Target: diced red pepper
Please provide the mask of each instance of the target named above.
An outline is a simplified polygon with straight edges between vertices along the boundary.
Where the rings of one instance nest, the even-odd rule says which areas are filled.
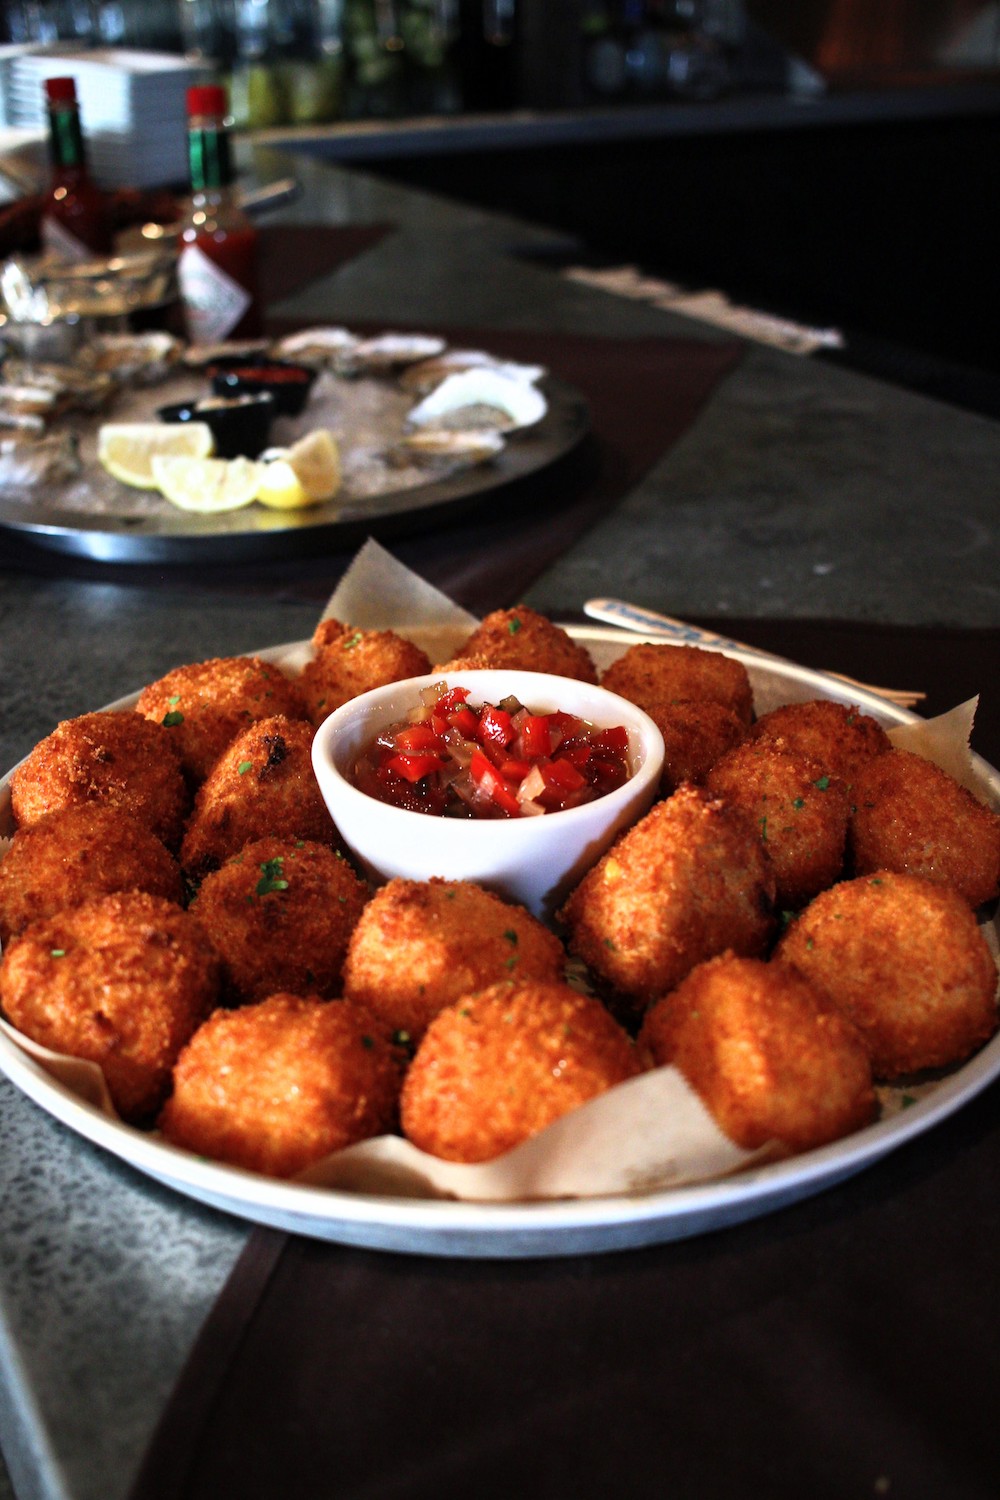
[[[444,752],[445,746],[431,724],[427,723],[417,723],[401,729],[394,735],[394,745],[396,750],[404,753],[429,752],[440,754]]]
[[[519,816],[520,807],[516,793],[516,789],[507,784],[483,752],[477,749],[473,754],[469,769],[473,779],[479,787],[495,805],[510,816]]]
[[[551,730],[548,715],[527,715],[522,721],[520,730],[521,740],[521,749],[524,756],[532,760],[551,755]]]
[[[480,713],[477,729],[477,737],[481,744],[503,748],[509,745],[514,736],[512,717],[507,711],[489,704],[484,704]]]
[[[507,757],[500,761],[497,768],[506,779],[520,783],[529,773],[531,769],[531,763],[525,759]]]
[[[586,784],[586,779],[576,766],[572,765],[570,761],[560,757],[554,760],[548,765],[540,768],[547,785],[555,786],[565,791],[576,791]]]
[[[623,726],[614,726],[599,731],[593,737],[593,742],[596,747],[605,751],[614,756],[625,760],[628,753],[629,745],[628,730]]]
[[[437,770],[441,769],[442,762],[439,756],[431,754],[421,754],[401,754],[391,755],[384,763],[385,770],[409,782],[414,783]]]
[[[445,691],[436,701],[434,706],[436,711],[440,713],[446,713],[461,708],[469,694],[470,689],[456,686]]]
[[[475,736],[478,730],[479,720],[471,709],[464,705],[454,709],[449,710],[446,716],[448,724],[457,729],[467,738],[471,738]]]

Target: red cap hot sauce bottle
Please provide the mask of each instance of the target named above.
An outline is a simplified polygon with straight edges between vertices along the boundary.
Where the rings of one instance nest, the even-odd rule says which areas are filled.
[[[89,172],[74,79],[70,77],[54,77],[46,80],[45,88],[48,116],[51,177],[47,199],[42,211],[40,231],[43,248],[54,258],[65,261],[80,261],[111,254],[113,246],[113,224],[109,200],[92,179]]]
[[[192,197],[180,238],[178,275],[189,340],[199,345],[234,338],[252,338],[262,333],[263,321],[257,282],[258,233],[238,204],[234,187],[235,177],[227,119],[227,92],[218,85],[196,85],[187,91],[189,165]]]

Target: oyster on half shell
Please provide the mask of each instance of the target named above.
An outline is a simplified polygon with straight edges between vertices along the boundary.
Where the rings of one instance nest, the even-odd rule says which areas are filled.
[[[473,368],[495,369],[503,374],[535,383],[547,373],[544,367],[502,360],[486,351],[471,349],[447,349],[441,355],[410,365],[399,376],[400,387],[418,396],[427,395],[448,376]]]
[[[510,432],[528,427],[540,421],[547,411],[547,400],[535,384],[503,372],[497,368],[484,366],[468,369],[448,376],[426,397],[408,413],[407,422],[410,428],[434,428],[455,431],[483,431]]]
[[[165,380],[180,360],[183,347],[180,340],[165,332],[152,331],[143,333],[96,334],[80,352],[79,361],[82,366],[99,373],[106,373],[120,383],[132,382],[143,385],[150,385]]]
[[[437,356],[446,348],[446,340],[431,335],[403,334],[390,332],[357,342],[353,347],[334,357],[334,365],[339,374],[346,375],[376,374],[392,371],[398,367]]]
[[[452,471],[476,466],[494,459],[507,445],[503,434],[493,429],[481,429],[450,430],[431,427],[405,434],[390,452],[390,458],[395,461],[414,462],[430,467],[441,467]]]
[[[272,354],[278,358],[325,366],[349,357],[362,341],[346,327],[336,326],[318,326],[301,330],[279,339],[272,347]]]

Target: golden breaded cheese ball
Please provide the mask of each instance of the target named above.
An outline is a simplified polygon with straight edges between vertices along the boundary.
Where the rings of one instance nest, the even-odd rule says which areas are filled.
[[[86,803],[97,803],[128,812],[173,850],[178,846],[190,798],[170,731],[131,712],[96,711],[62,722],[30,752],[10,776],[11,804],[16,825],[25,826],[52,812]]]
[[[641,1071],[631,1038],[599,1002],[562,983],[523,980],[500,983],[463,998],[439,1013],[430,1024],[406,1076],[401,1097],[401,1121],[405,1136],[420,1149],[446,1160],[469,1162],[489,1161],[540,1132],[553,1121]]]
[[[4,943],[34,921],[118,890],[142,890],[182,904],[183,888],[179,863],[156,835],[129,814],[109,806],[89,802],[55,811],[16,831],[7,854],[0,860],[0,940]]]
[[[776,949],[776,958],[799,971],[856,1025],[867,1046],[876,1078],[884,1081],[961,1062],[992,1036],[997,1026],[997,965],[970,908],[955,892],[912,875],[883,872],[847,880],[818,895],[787,929]]]
[[[650,703],[664,706],[670,702],[714,702],[729,708],[745,725],[749,725],[753,716],[753,695],[748,673],[743,663],[716,650],[665,643],[638,643],[630,647],[605,670],[600,685],[634,702],[648,713]]]
[[[434,670],[458,670],[458,665],[543,672],[597,684],[597,672],[590,654],[582,644],[574,640],[565,629],[530,607],[523,604],[511,609],[498,609],[488,614],[454,654],[453,659]]]
[[[774,876],[754,825],[743,812],[691,785],[683,786],[622,835],[572,892],[558,915],[567,932],[567,944],[612,991],[640,1009],[677,985],[696,964],[727,949],[749,957],[762,953],[773,929]]]
[[[306,718],[305,706],[297,686],[276,665],[256,657],[238,656],[212,659],[176,667],[140,691],[135,711],[171,730],[183,768],[193,782],[201,782],[233,739],[253,722],[279,714],[292,718]]]
[[[780,965],[723,954],[696,967],[674,991],[651,1006],[644,1018],[638,1041],[640,1053],[647,1053],[652,1066],[677,1066],[726,1135],[744,1149],[755,1150],[773,1141],[795,1153],[823,1145],[871,1122],[877,1110],[868,1053],[854,1026],[797,973]]]
[[[377,890],[366,906],[352,934],[344,966],[344,995],[367,1006],[407,1042],[417,1043],[435,1014],[459,997],[503,979],[562,979],[567,954],[556,936],[526,910],[474,884],[434,878],[426,882],[397,878]]]
[[[325,844],[271,837],[250,843],[202,881],[190,909],[198,916],[223,960],[226,986],[240,1002],[259,1000],[279,991],[328,997],[340,992],[342,967],[348,943],[371,892],[345,859]]]
[[[432,663],[420,647],[391,630],[363,630],[333,619],[326,619],[318,625],[312,639],[314,655],[301,672],[298,682],[311,719],[316,726],[344,703],[369,690],[430,672]]]
[[[916,875],[955,890],[972,908],[995,899],[1000,892],[1000,817],[936,764],[909,751],[895,748],[860,771],[853,790],[854,809],[849,824],[849,841],[856,873],[862,874],[885,869]]]
[[[181,845],[180,858],[185,873],[195,882],[220,866],[247,843],[269,836],[304,839],[335,845],[337,832],[318,786],[312,766],[311,751],[314,728],[309,722],[277,716],[256,722],[233,741],[198,790]]]
[[[142,892],[115,893],[58,913],[31,925],[6,949],[0,967],[0,1005],[13,1026],[47,1048],[93,1062],[102,1069],[113,1102],[124,1120],[142,1123],[160,1107],[169,1087],[171,1071],[180,1049],[215,1004],[219,994],[219,962],[213,946],[195,918],[171,902]]]
[[[750,740],[728,752],[710,769],[703,784],[708,791],[743,809],[753,820],[775,874],[778,907],[797,909],[842,876],[850,805],[846,784],[838,777],[824,772],[820,764],[777,740]]]
[[[159,1127],[167,1141],[208,1158],[278,1178],[291,1178],[328,1154],[390,1130],[395,1123],[401,1075],[400,1057],[376,1021],[351,1002],[279,993],[235,1010],[216,1010],[186,1045],[174,1069],[173,1091],[159,1118]]]

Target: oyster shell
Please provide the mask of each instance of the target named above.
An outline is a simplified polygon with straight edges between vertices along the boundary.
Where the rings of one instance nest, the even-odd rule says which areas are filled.
[[[180,340],[165,332],[152,331],[145,333],[98,334],[90,340],[79,356],[81,366],[96,372],[107,374],[120,383],[155,384],[167,378],[181,357],[182,345]]]
[[[404,435],[390,452],[392,461],[416,462],[432,467],[441,467],[453,470],[476,466],[494,459],[506,446],[506,440],[502,433],[491,429],[457,431],[433,428],[424,428],[415,432]]]
[[[211,344],[187,346],[182,355],[182,363],[189,368],[199,370],[217,361],[224,359],[254,358],[267,352],[270,342],[266,339],[261,339],[227,341]]]
[[[489,431],[508,432],[528,427],[540,421],[547,411],[547,401],[536,385],[489,367],[477,367],[450,375],[408,413],[407,422],[410,427],[430,427],[454,431]]]
[[[324,366],[348,357],[362,341],[346,328],[335,326],[318,326],[293,333],[277,341],[272,347],[272,353],[275,357]]]
[[[487,351],[470,349],[449,349],[436,357],[420,361],[404,369],[399,376],[399,386],[417,396],[427,395],[448,376],[472,368],[489,368],[534,383],[547,373],[544,367],[501,360]]]
[[[110,375],[60,363],[46,363],[16,359],[7,359],[3,367],[5,379],[21,388],[45,392],[50,399],[50,415],[71,409],[94,411],[103,407],[116,390],[115,382]]]
[[[37,438],[0,438],[0,490],[27,490],[37,485],[61,483],[76,477],[81,469],[77,436],[71,432]]]
[[[353,347],[334,357],[334,368],[342,375],[376,374],[391,371],[400,366],[430,358],[442,353],[446,347],[445,339],[429,335],[402,334],[389,332],[356,343]]]

